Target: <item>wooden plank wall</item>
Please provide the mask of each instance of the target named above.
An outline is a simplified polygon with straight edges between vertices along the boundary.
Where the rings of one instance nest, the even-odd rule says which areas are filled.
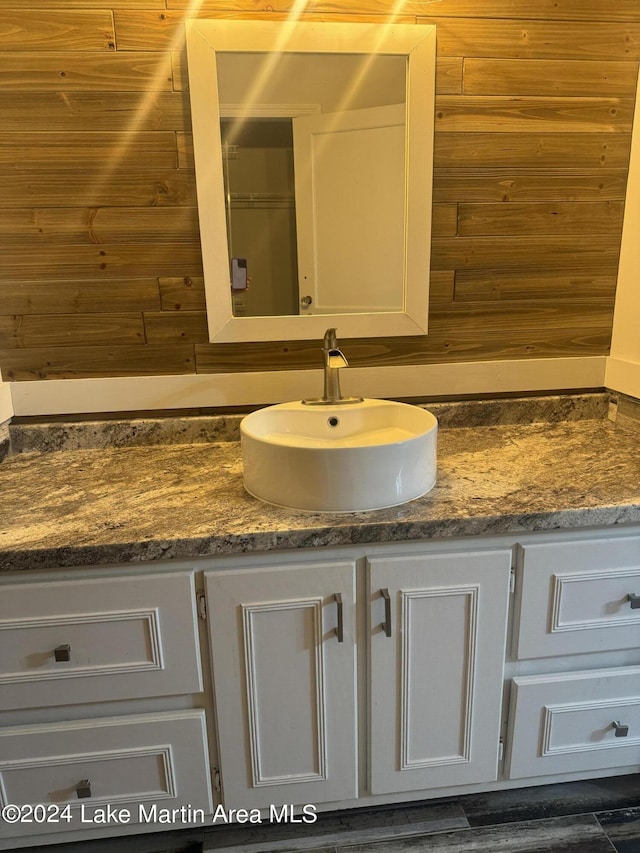
[[[318,366],[317,341],[215,346],[207,343],[184,47],[184,19],[196,5],[198,16],[285,18],[294,0],[73,0],[1,0],[0,43],[0,360],[6,380],[285,369]],[[314,20],[368,20],[436,23],[438,45],[431,332],[427,337],[355,340],[347,346],[351,363],[366,366],[602,354],[608,353],[640,46],[640,4],[635,0],[396,0],[308,0],[305,15]]]

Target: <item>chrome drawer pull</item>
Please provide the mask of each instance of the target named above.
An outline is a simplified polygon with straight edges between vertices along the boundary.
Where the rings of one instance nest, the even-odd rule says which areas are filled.
[[[85,779],[80,781],[76,787],[76,791],[78,799],[89,798],[92,796],[91,788],[91,784],[89,779]]]
[[[622,724],[618,721],[613,721],[612,725],[615,730],[615,737],[627,737],[629,730],[629,726]]]
[[[627,599],[630,603],[631,609],[640,609],[640,595],[635,594],[631,593],[627,595]]]
[[[391,611],[391,603],[389,591],[386,587],[385,589],[381,589],[381,595],[384,599],[385,613],[385,618],[382,626],[386,636],[391,638],[392,634]]]
[[[54,656],[56,662],[70,661],[71,651],[69,644],[64,644],[59,646],[54,649]]]
[[[334,593],[334,599],[337,606],[337,625],[335,629],[338,643],[342,643],[344,640],[343,609],[343,602],[341,593]]]

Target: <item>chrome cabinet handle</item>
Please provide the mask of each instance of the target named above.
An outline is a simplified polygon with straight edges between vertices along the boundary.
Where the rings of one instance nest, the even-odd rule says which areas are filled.
[[[334,593],[334,599],[337,606],[337,625],[335,629],[337,640],[341,644],[344,640],[343,608],[343,602],[341,593]]]
[[[384,600],[385,612],[385,618],[382,626],[386,636],[391,638],[392,634],[391,609],[391,601],[389,591],[386,587],[380,591],[381,595]]]
[[[627,599],[630,604],[631,609],[640,609],[640,595],[632,593],[628,593]]]
[[[623,724],[618,721],[613,721],[612,725],[615,730],[615,737],[626,737],[629,732],[629,726]]]
[[[92,795],[91,788],[91,784],[89,779],[84,779],[79,782],[76,787],[76,791],[78,799],[90,798]]]
[[[70,661],[71,650],[69,644],[64,644],[59,646],[54,649],[54,657],[56,662]]]

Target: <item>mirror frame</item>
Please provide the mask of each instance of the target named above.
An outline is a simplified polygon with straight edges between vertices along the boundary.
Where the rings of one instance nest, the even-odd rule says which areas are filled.
[[[211,342],[299,340],[320,339],[328,326],[338,327],[341,337],[376,337],[426,334],[427,330],[430,258],[435,81],[435,26],[416,24],[318,23],[282,21],[196,20],[188,21],[186,35],[197,193],[209,335]],[[384,312],[275,316],[235,317],[232,310],[222,159],[216,53],[234,51],[260,53],[310,53],[393,54],[407,57],[406,91],[407,121],[405,166],[404,311]]]

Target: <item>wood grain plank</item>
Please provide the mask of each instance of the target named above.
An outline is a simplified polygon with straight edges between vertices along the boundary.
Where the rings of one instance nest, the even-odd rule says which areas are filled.
[[[115,166],[98,171],[86,169],[69,172],[62,171],[26,173],[22,172],[1,175],[3,192],[0,196],[0,207],[18,207],[28,199],[34,207],[72,207],[85,206],[98,208],[114,206],[127,207],[167,206],[192,209],[196,203],[196,189],[193,175],[181,170],[154,171],[148,170],[133,171]]]
[[[111,280],[107,283],[101,280],[71,281],[52,281],[44,279],[33,281],[22,281],[0,282],[0,308],[4,314],[12,315],[25,314],[72,314],[140,312],[158,310],[161,304],[158,282],[155,278],[139,279]]]
[[[441,16],[504,18],[538,18],[544,20],[629,21],[640,21],[640,11],[635,0],[563,0],[562,4],[554,0],[539,0],[534,4],[527,0],[494,0],[490,3],[482,4],[474,0],[405,0],[401,6],[403,14],[421,16],[431,6]],[[200,12],[205,13],[232,11],[239,13],[253,11],[257,9],[287,11],[300,8],[294,0],[278,0],[267,5],[250,0],[202,0],[198,6]],[[376,14],[393,16],[398,10],[397,0],[349,0],[349,11],[355,14]],[[307,0],[305,10],[329,14],[345,10],[344,0]],[[171,10],[186,10],[193,6],[192,0],[167,0],[167,8]]]
[[[200,276],[191,277],[163,277],[158,280],[161,302],[161,309],[177,311],[183,310],[200,311],[205,310],[206,306],[204,286],[204,278]]]
[[[458,209],[456,204],[433,204],[432,229],[432,236],[455,236],[457,233],[457,227]]]
[[[26,280],[53,279],[75,280],[100,279],[107,281],[113,278],[147,278],[151,276],[181,276],[202,275],[201,251],[199,245],[165,243],[161,244],[100,244],[96,246],[75,245],[47,246],[35,253],[33,248],[19,245],[3,251],[3,275],[7,278]]]
[[[136,9],[115,9],[113,14],[118,50],[126,51],[167,50],[177,51],[182,49],[185,41],[185,30],[184,23],[187,16],[183,10],[154,12]],[[190,12],[188,17],[192,18],[201,17],[199,14]]]
[[[172,91],[171,57],[165,53],[128,53],[112,51],[106,54],[91,52],[57,51],[13,51],[0,51],[0,85],[4,91],[43,91],[56,92],[62,87],[67,91],[102,91],[106,90],[129,91]]]
[[[0,130],[0,172],[21,170],[54,172],[92,169],[96,172],[124,162],[128,169],[175,169],[178,165],[177,144],[175,134],[169,131],[131,132],[124,140],[120,133],[101,132],[65,132],[51,133],[44,131],[27,133],[21,132],[5,133]]]
[[[354,339],[343,342],[351,366],[409,366],[418,364],[468,362],[509,359],[566,357],[607,354],[610,343],[611,332],[609,327],[585,330],[553,328],[536,329],[490,330],[480,329],[472,333],[460,333],[455,329],[433,329],[427,336],[377,339]],[[317,367],[317,348],[302,347],[298,341],[274,344],[247,343],[240,345],[195,344],[195,353],[198,373],[237,372],[254,371],[259,363],[262,370],[287,370]],[[0,364],[4,355],[0,350]]]
[[[609,235],[620,237],[624,210],[623,202],[561,202],[557,203],[503,204],[459,204],[458,209],[458,236],[493,236],[503,234],[550,235],[572,234],[584,241],[589,239],[586,235]]]
[[[461,94],[463,82],[463,57],[442,57],[437,59],[436,66],[436,94]]]
[[[190,111],[187,93],[171,92],[134,93],[130,92],[59,92],[53,93],[0,92],[0,113],[2,117],[2,132],[8,133],[50,132],[116,132],[122,134],[125,142],[126,135],[147,131],[182,131],[190,127]]]
[[[519,133],[546,132],[599,133],[630,133],[633,121],[634,101],[630,99],[608,98],[530,98],[441,95],[436,97],[435,132],[505,132]]]
[[[561,172],[536,173],[505,171],[463,174],[441,170],[434,172],[433,201],[438,202],[498,202],[517,201],[521,202],[538,201],[618,201],[624,199],[626,188],[626,170],[610,170],[604,172],[565,174]]]
[[[579,275],[549,271],[526,272],[521,270],[511,271],[459,270],[455,276],[455,300],[473,302],[488,300],[553,300],[559,298],[593,299],[602,298],[612,300],[615,295],[617,279],[616,275]]]
[[[198,228],[197,209],[193,207],[119,207],[115,208],[92,208],[0,209],[0,244],[30,244],[37,246],[65,243],[114,243],[131,242],[148,243],[158,241],[181,242],[198,242]]]
[[[579,242],[571,236],[527,236],[433,238],[432,242],[431,267],[435,270],[528,268],[542,267],[585,272],[611,272],[616,271],[619,257],[619,240],[600,236],[592,236]]]
[[[464,69],[462,93],[467,95],[550,96],[569,96],[634,98],[638,73],[638,63],[634,61],[529,60],[512,60],[467,58],[464,62]]]
[[[106,7],[110,9],[122,8],[127,9],[131,7],[132,0],[100,0],[46,0],[46,8],[54,10],[60,9],[65,10],[76,8],[86,10],[95,9],[104,10]],[[148,9],[165,10],[165,0],[135,0],[135,5],[137,9]],[[7,8],[17,8],[16,0],[0,0],[0,10]]]
[[[187,344],[170,347],[159,345],[154,346],[148,345],[68,347],[48,347],[16,350],[0,349],[0,362],[3,378],[8,381],[150,375],[165,375],[188,374],[195,372],[195,360],[193,346]]]
[[[620,23],[608,20],[595,23],[572,20],[569,26],[563,21],[551,21],[521,20],[439,17],[435,15],[431,17],[422,16],[417,18],[417,22],[437,25],[438,55],[502,59],[625,60],[640,60],[640,23]]]
[[[455,271],[431,271],[430,277],[429,300],[430,304],[436,302],[444,302],[449,303],[454,299]]]
[[[179,311],[149,312],[144,314],[144,322],[147,340],[151,344],[159,344],[172,345],[176,343],[207,343],[209,340],[206,311],[191,311],[181,310]]]
[[[440,132],[435,137],[434,164],[437,169],[455,168],[459,170],[484,168],[525,169],[539,168],[545,169],[579,170],[601,168],[626,169],[630,157],[631,135],[625,134],[593,133],[452,133]]]
[[[499,332],[509,328],[509,334],[516,330],[566,328],[587,329],[606,328],[611,323],[613,310],[613,299],[584,300],[573,298],[566,298],[544,303],[540,300],[486,302],[454,302],[450,304],[435,303],[430,310],[430,325],[433,332],[455,329],[458,334],[466,332],[475,333],[479,330]]]
[[[0,51],[15,50],[23,51],[34,50],[46,51],[77,50],[113,50],[115,46],[115,37],[111,14],[104,6],[97,10],[53,10],[45,6],[38,10],[26,10],[13,3],[13,8],[5,8],[0,21]]]
[[[56,315],[32,315],[0,316],[0,348],[6,349],[10,348],[76,346],[107,344],[115,345],[128,344],[143,344],[145,340],[144,327],[140,313],[131,314],[93,313],[86,315],[78,314]]]

